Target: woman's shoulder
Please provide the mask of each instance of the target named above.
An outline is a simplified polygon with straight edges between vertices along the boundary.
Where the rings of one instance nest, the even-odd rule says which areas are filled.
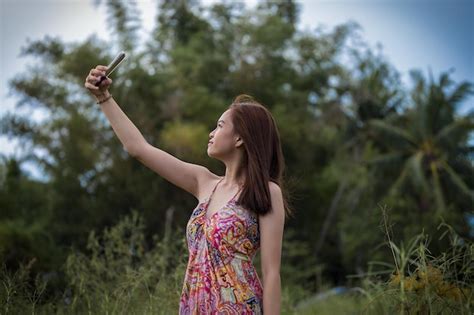
[[[201,202],[210,194],[212,190],[215,185],[222,177],[222,176],[217,175],[212,172],[208,169],[201,177],[198,181],[198,193],[195,197]]]
[[[281,188],[280,187],[277,183],[273,181],[270,181],[268,182],[269,186],[270,193],[276,193],[281,192]]]

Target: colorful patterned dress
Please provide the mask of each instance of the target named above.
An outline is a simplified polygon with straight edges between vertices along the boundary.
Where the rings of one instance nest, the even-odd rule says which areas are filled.
[[[210,218],[206,218],[207,209],[215,190],[224,177],[222,177],[216,185],[208,198],[194,209],[186,226],[186,235],[189,254],[189,258],[180,300],[179,309],[179,315],[196,314],[263,314],[263,288],[252,261],[260,245],[260,237],[257,215],[236,204],[234,200],[241,188],[227,204],[212,214]]]

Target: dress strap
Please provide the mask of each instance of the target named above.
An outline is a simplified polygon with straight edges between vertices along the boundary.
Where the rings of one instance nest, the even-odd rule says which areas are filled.
[[[234,199],[242,189],[243,187],[244,186],[240,186],[238,190],[235,194],[230,201],[233,201]]]
[[[216,184],[213,189],[210,195],[207,200],[207,203],[209,203],[218,185],[224,178],[223,176]],[[229,202],[233,201],[234,199],[242,189],[243,187],[243,185],[241,185],[238,190],[234,195]]]
[[[213,189],[207,200],[209,201],[207,202],[209,202],[213,195],[218,185],[224,178],[223,176],[216,184]]]

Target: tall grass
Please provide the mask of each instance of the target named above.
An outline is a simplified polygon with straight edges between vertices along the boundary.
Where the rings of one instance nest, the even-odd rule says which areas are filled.
[[[89,234],[87,246],[88,254],[74,251],[68,256],[64,269],[68,285],[63,295],[47,302],[43,301],[42,305],[36,305],[41,295],[41,291],[33,290],[28,283],[29,266],[21,266],[14,275],[3,270],[0,294],[2,308],[1,313],[8,314],[21,314],[26,312],[36,314],[171,314],[176,312],[187,260],[187,249],[183,233],[175,233],[168,227],[163,238],[153,237],[154,247],[146,249],[143,220],[134,210],[132,215],[126,217],[113,227],[105,229],[98,237],[94,231]],[[37,278],[38,288],[44,288],[48,282]]]
[[[436,228],[442,232],[438,241],[449,237],[450,249],[434,258],[429,249],[430,236],[422,232],[411,239],[406,244],[402,242],[397,245],[393,241],[389,210],[386,205],[381,206],[382,227],[387,240],[384,244],[389,248],[393,262],[373,261],[369,263],[369,271],[361,275],[352,275],[347,278],[360,278],[360,287],[350,288],[344,295],[335,295],[319,301],[313,296],[314,303],[299,303],[300,307],[296,307],[293,314],[429,314],[449,314],[464,315],[473,314],[474,306],[474,246],[472,241],[462,238],[444,221]],[[383,267],[379,270],[372,270],[376,267]]]
[[[185,242],[182,234],[171,237],[167,237],[160,241],[155,237],[155,247],[150,250],[145,250],[144,230],[145,226],[137,213],[133,211],[133,217],[127,217],[117,225],[110,229],[105,230],[102,237],[97,238],[94,233],[90,234],[87,248],[91,253],[90,257],[80,253],[76,253],[69,256],[66,263],[66,273],[73,292],[69,309],[85,314],[99,313],[104,314],[168,314],[176,310],[182,286],[183,271],[187,261]]]
[[[0,303],[0,314],[177,314],[188,254],[183,231],[172,231],[170,224],[166,224],[165,234],[161,239],[154,235],[151,248],[146,248],[143,219],[134,210],[131,215],[123,218],[117,225],[106,229],[98,236],[94,231],[89,234],[86,253],[71,250],[64,267],[66,289],[61,296],[48,295],[49,278],[37,275],[33,280],[29,273],[35,260],[21,266],[16,272],[9,272],[3,265],[1,270]],[[366,274],[349,276],[358,281],[359,286],[347,289],[346,293],[330,295],[329,286],[322,284],[318,285],[320,292],[328,290],[326,295],[315,295],[307,290],[308,287],[282,278],[282,314],[473,314],[473,275],[474,247],[471,241],[460,238],[449,225],[443,222],[437,228],[442,231],[440,239],[448,238],[451,245],[449,250],[434,258],[429,249],[430,239],[424,232],[404,243],[394,244],[387,207],[383,206],[381,210],[382,226],[386,239],[385,245],[390,251],[393,262],[372,261]]]
[[[383,282],[372,281],[369,276],[365,279],[370,299],[361,311],[367,312],[371,311],[379,313],[392,314],[472,314],[474,298],[473,294],[474,266],[474,246],[472,242],[462,238],[444,221],[440,223],[437,229],[442,231],[439,241],[446,237],[449,237],[449,250],[435,257],[430,253],[429,246],[431,240],[430,236],[422,232],[411,239],[405,244],[396,245],[392,240],[392,234],[389,222],[387,205],[382,206],[383,226],[387,240],[393,259],[393,265],[376,262],[372,263],[388,267],[379,273],[390,273],[390,278]]]

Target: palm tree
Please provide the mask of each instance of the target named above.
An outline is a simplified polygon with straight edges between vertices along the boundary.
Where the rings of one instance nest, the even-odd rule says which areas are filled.
[[[338,170],[338,185],[327,212],[315,246],[315,254],[318,255],[328,235],[330,227],[335,219],[338,211],[342,210],[341,203],[347,203],[346,214],[351,215],[358,209],[360,200],[365,188],[360,182],[356,169],[361,166],[365,149],[370,139],[370,135],[367,122],[374,118],[382,120],[391,115],[398,115],[397,111],[401,106],[404,100],[404,92],[399,83],[398,73],[383,57],[374,55],[369,48],[363,55],[357,50],[352,51],[356,66],[354,72],[342,72],[343,82],[349,82],[338,87],[342,94],[348,92],[352,101],[345,105],[341,100],[331,102],[323,114],[324,121],[329,125],[342,126],[341,143],[336,148],[332,161]]]
[[[474,146],[467,140],[474,127],[474,112],[462,117],[456,116],[456,109],[460,102],[473,93],[472,84],[468,82],[463,82],[455,87],[451,92],[446,91],[453,83],[446,72],[441,74],[438,82],[434,82],[431,72],[429,85],[419,71],[411,71],[410,74],[415,83],[410,97],[414,104],[402,115],[392,115],[383,119],[370,119],[369,125],[375,139],[383,148],[384,153],[367,162],[376,166],[388,166],[392,169],[396,168],[395,179],[389,183],[388,194],[394,194],[411,183],[415,193],[434,197],[437,215],[445,213],[446,209],[446,195],[448,188],[453,189],[456,196],[469,198],[468,204],[472,205],[474,193],[467,181],[473,178],[473,166],[469,155],[473,150]],[[428,204],[419,205],[426,208]]]

